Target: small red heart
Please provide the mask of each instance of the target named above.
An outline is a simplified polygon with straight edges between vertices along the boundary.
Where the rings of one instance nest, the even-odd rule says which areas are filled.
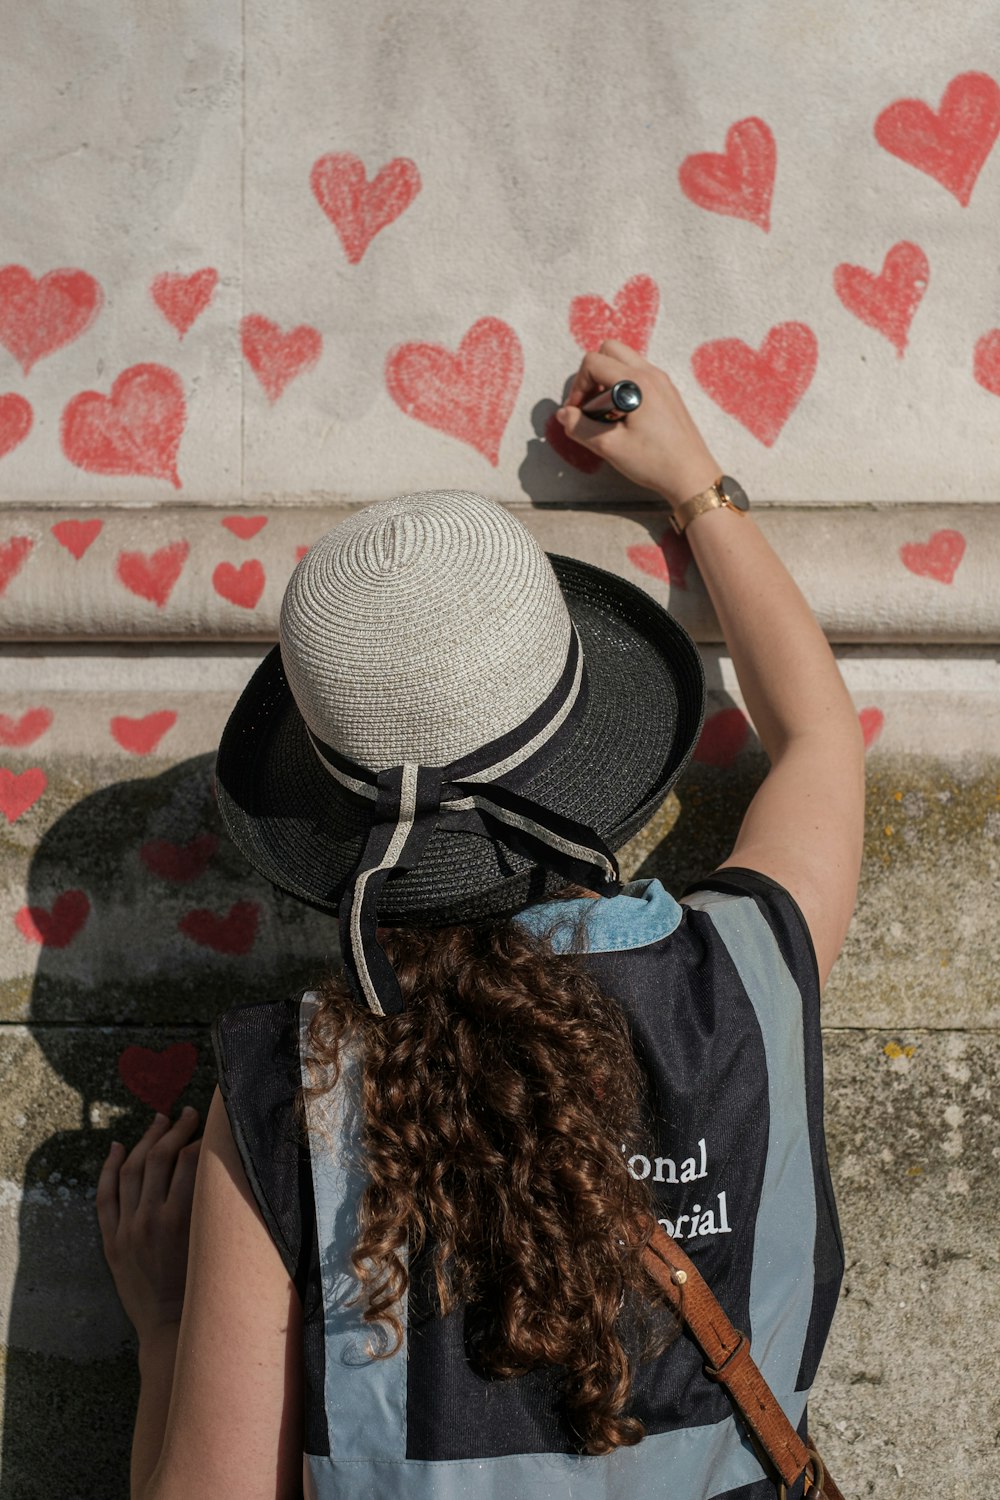
[[[279,325],[260,315],[252,314],[243,318],[240,327],[243,353],[270,401],[275,402],[293,378],[315,365],[322,353],[322,338],[317,330],[307,325],[301,325],[283,334]]]
[[[205,832],[184,846],[161,839],[149,840],[140,846],[139,853],[143,862],[152,873],[171,882],[186,883],[200,876],[207,867],[218,846],[218,836]]]
[[[177,712],[164,709],[141,717],[117,716],[110,719],[110,732],[121,748],[138,755],[146,755],[156,748],[163,737],[177,720]]]
[[[33,421],[33,410],[26,398],[16,393],[8,393],[0,396],[0,458],[18,446],[26,437],[31,429]]]
[[[497,317],[483,317],[473,324],[464,336],[456,354],[440,344],[408,343],[395,346],[386,359],[385,376],[388,393],[405,414],[476,448],[496,467],[499,460],[499,447],[522,382],[524,367],[523,348],[514,329]]]
[[[678,172],[681,189],[696,205],[713,212],[745,219],[768,231],[776,164],[776,148],[773,133],[765,121],[756,117],[749,117],[735,123],[727,130],[724,153],[705,152],[688,156],[681,164]]]
[[[299,562],[305,554],[309,551],[309,544],[296,546],[296,558]]]
[[[905,568],[919,576],[932,578],[945,584],[951,584],[966,549],[964,534],[956,530],[944,529],[933,533],[927,543],[908,543],[900,547],[899,554]]]
[[[594,473],[603,465],[603,458],[576,441],[569,435],[552,411],[547,418],[544,433],[545,440],[559,456],[582,473]]]
[[[260,913],[258,904],[251,901],[236,902],[225,916],[220,916],[209,909],[195,909],[184,915],[178,923],[179,930],[198,944],[226,954],[243,955],[250,951],[255,941]]]
[[[316,200],[336,230],[350,264],[358,264],[375,235],[398,217],[415,197],[421,186],[420,175],[414,161],[399,156],[386,163],[368,184],[362,160],[350,153],[331,153],[317,160],[311,169],[310,182]]]
[[[37,707],[26,711],[19,719],[0,713],[0,745],[22,748],[34,743],[51,725],[53,717],[51,710],[43,707]]]
[[[907,343],[909,327],[929,282],[929,263],[923,250],[913,242],[901,241],[886,252],[881,273],[877,275],[863,267],[842,263],[834,269],[834,290],[844,306],[858,318],[884,335],[896,348],[901,358]]]
[[[726,768],[734,762],[746,742],[749,732],[749,723],[741,710],[735,707],[719,711],[705,720],[700,738],[693,754],[694,760],[716,767]]]
[[[182,379],[172,370],[159,364],[141,363],[124,370],[114,381],[109,397],[92,390],[80,392],[67,403],[61,418],[61,439],[63,451],[70,462],[88,472],[122,476],[138,475],[167,479],[178,489],[183,487],[176,468],[176,457],[186,420],[186,404]]]
[[[137,1045],[130,1045],[123,1050],[118,1059],[118,1073],[126,1088],[146,1106],[169,1116],[174,1103],[193,1075],[198,1059],[197,1047],[191,1042],[178,1042],[158,1051]]]
[[[213,587],[218,594],[230,602],[245,608],[252,609],[256,607],[266,583],[266,575],[260,560],[252,559],[245,562],[238,568],[227,562],[220,563],[215,569],[212,576]]]
[[[185,541],[177,541],[148,554],[138,551],[124,551],[119,554],[116,564],[116,572],[121,582],[133,593],[154,603],[160,608],[165,605],[188,557],[190,545]]]
[[[973,71],[955,76],[946,87],[937,113],[921,100],[909,98],[896,101],[881,112],[873,125],[875,138],[884,149],[941,183],[964,206],[968,205],[974,185],[1000,131],[1000,86],[989,74]]]
[[[70,944],[86,922],[90,909],[90,902],[84,891],[79,889],[72,889],[63,892],[55,899],[50,910],[39,906],[23,906],[15,914],[15,924],[27,941],[49,948],[63,949]]]
[[[641,544],[627,547],[627,556],[634,566],[652,576],[668,583],[673,587],[686,590],[688,586],[686,574],[692,559],[690,546],[686,539],[675,532],[672,527],[666,527],[656,545]]]
[[[104,522],[99,519],[79,520],[71,519],[55,523],[50,529],[56,540],[72,554],[77,560],[81,558],[102,530]]]
[[[992,394],[1000,396],[1000,327],[989,331],[980,338],[975,345],[973,369],[975,381]]]
[[[245,516],[233,515],[222,519],[220,524],[237,537],[244,540],[249,540],[261,531],[268,521],[267,516],[258,515],[254,516]]]
[[[150,287],[151,296],[165,318],[182,338],[210,302],[218,281],[218,272],[212,268],[204,268],[188,275],[166,272],[156,275]]]
[[[625,343],[644,356],[659,308],[660,296],[657,284],[649,275],[638,274],[627,281],[616,294],[612,306],[596,294],[576,296],[570,304],[569,327],[573,337],[583,350],[597,352],[605,339],[613,339]]]
[[[0,340],[28,374],[36,361],[79,337],[93,321],[102,306],[103,296],[100,286],[92,276],[78,269],[52,270],[37,280],[24,266],[7,264],[0,272]]]
[[[15,536],[0,544],[0,595],[2,595],[8,585],[19,571],[33,546],[33,540],[25,536]]]
[[[880,736],[884,725],[884,713],[876,707],[866,707],[859,711],[858,716],[863,735],[864,744],[866,749],[870,748]]]
[[[47,789],[47,774],[39,767],[30,768],[20,773],[13,772],[7,768],[0,767],[0,808],[11,825],[35,804]]]
[[[709,396],[725,411],[732,415],[766,446],[772,446],[811,382],[817,365],[818,347],[815,335],[805,323],[787,322],[771,327],[758,352],[737,338],[711,341],[694,350],[691,361],[696,379]]]

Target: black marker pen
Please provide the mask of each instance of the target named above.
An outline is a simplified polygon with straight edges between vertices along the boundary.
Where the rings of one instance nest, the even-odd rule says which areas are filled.
[[[606,423],[619,421],[640,406],[642,399],[641,390],[635,382],[626,379],[618,381],[607,390],[592,398],[580,408],[581,412],[594,420]]]

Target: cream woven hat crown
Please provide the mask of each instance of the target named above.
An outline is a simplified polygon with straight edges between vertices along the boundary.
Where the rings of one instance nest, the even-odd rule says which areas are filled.
[[[704,674],[696,646],[672,616],[639,587],[592,565],[544,551],[516,517],[495,501],[467,491],[437,490],[397,496],[361,509],[312,545],[291,576],[282,604],[277,645],[257,668],[226,725],[215,767],[219,807],[229,834],[256,869],[283,890],[338,916],[345,970],[356,997],[378,1012],[401,1007],[398,983],[376,937],[377,921],[413,925],[498,920],[574,881],[613,896],[620,888],[614,852],[652,816],[694,749],[704,714]]]

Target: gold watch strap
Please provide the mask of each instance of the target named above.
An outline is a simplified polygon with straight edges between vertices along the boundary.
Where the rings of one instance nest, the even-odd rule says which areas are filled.
[[[721,488],[722,474],[718,480],[710,487],[684,502],[670,513],[670,522],[677,533],[681,534],[694,517],[704,511],[715,508],[725,507],[736,511],[737,507],[730,505]]]

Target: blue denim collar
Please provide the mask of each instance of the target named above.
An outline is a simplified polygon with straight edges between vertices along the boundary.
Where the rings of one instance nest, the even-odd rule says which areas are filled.
[[[569,900],[538,903],[515,915],[514,919],[537,933],[556,922],[560,923],[552,933],[552,944],[556,952],[577,951],[572,948],[573,925],[581,917],[585,920],[590,952],[618,951],[642,947],[657,941],[674,931],[681,921],[683,910],[655,877],[627,882],[617,896],[595,899],[584,897]]]

